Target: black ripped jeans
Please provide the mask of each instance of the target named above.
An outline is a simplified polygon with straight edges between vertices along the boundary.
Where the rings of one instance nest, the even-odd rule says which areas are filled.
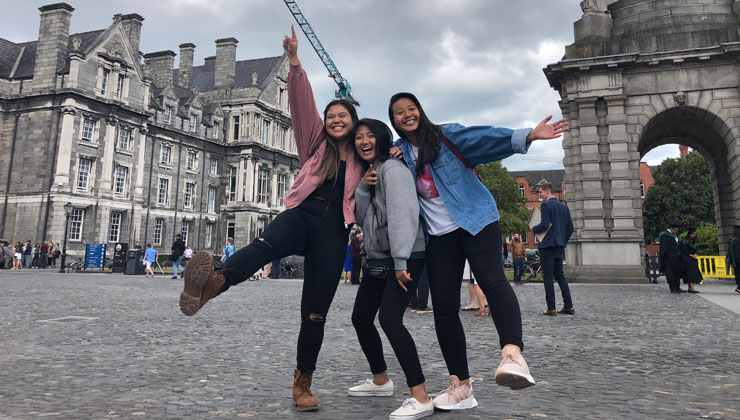
[[[439,343],[450,375],[456,375],[461,381],[469,378],[466,350],[466,339],[459,315],[461,282],[466,258],[469,262],[472,272],[478,284],[486,296],[498,334],[501,347],[511,343],[523,350],[521,313],[517,297],[504,273],[501,255],[502,239],[499,223],[495,221],[477,234],[473,235],[461,228],[442,236],[430,236],[426,250],[426,264],[434,309],[435,327]]]
[[[301,324],[297,347],[297,369],[304,373],[314,372],[323,340],[326,316],[336,291],[344,262],[349,229],[345,227],[341,206],[332,204],[325,200],[309,197],[299,206],[280,213],[267,227],[259,239],[240,249],[225,262],[223,271],[226,281],[222,291],[246,280],[260,268],[269,262],[292,255],[305,255],[304,277],[301,304]]]
[[[415,344],[410,334],[403,324],[403,317],[412,294],[416,293],[416,288],[424,267],[424,259],[410,259],[407,263],[407,270],[413,281],[405,284],[409,291],[404,291],[397,282],[394,271],[386,278],[379,278],[367,275],[360,284],[357,294],[352,315],[352,322],[356,331],[361,347],[369,363],[372,374],[379,374],[388,370],[384,359],[381,339],[374,323],[375,317],[379,310],[379,322],[389,341],[404,372],[409,387],[417,386],[425,382]]]

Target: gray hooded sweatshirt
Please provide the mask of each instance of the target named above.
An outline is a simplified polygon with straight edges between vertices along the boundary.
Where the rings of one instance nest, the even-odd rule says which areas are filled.
[[[420,211],[413,177],[405,163],[394,157],[382,162],[377,162],[373,165],[378,173],[378,183],[374,188],[374,197],[371,197],[371,187],[360,181],[355,193],[355,214],[358,223],[363,229],[368,260],[392,259],[396,270],[407,270],[407,262],[412,253],[423,252],[425,248],[425,237],[419,219]]]

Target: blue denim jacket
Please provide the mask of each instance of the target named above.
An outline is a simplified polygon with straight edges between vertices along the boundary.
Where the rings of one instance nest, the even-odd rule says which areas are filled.
[[[430,171],[440,195],[450,215],[460,227],[473,235],[477,235],[486,226],[499,220],[499,215],[495,201],[488,189],[479,181],[472,171],[467,168],[443,142],[438,157],[430,165]],[[489,126],[477,126],[465,127],[458,124],[442,125],[443,134],[467,160],[474,167],[479,164],[501,160],[515,153],[527,153],[529,146],[525,140],[531,129],[522,129],[514,130]],[[403,152],[404,158],[416,181],[416,164],[411,158],[411,143],[403,137],[395,143]]]

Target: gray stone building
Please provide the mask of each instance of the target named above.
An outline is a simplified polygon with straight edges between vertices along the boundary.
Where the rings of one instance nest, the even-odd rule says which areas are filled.
[[[740,57],[740,2],[730,0],[588,0],[582,2],[583,17],[574,24],[575,42],[566,47],[564,60],[546,67],[545,73],[552,87],[560,93],[563,116],[569,121],[571,129],[564,137],[566,198],[575,222],[576,232],[566,252],[570,278],[582,281],[643,281],[642,255],[644,251],[639,166],[641,156],[659,145],[677,143],[694,148],[708,160],[711,170],[720,249],[724,250],[732,233],[732,226],[740,220],[740,141],[740,75],[738,64]]]
[[[289,190],[299,166],[291,127],[286,86],[288,64],[286,55],[236,62],[236,38],[217,39],[215,55],[196,67],[193,62],[195,44],[185,43],[179,46],[179,68],[174,69],[175,51],[161,51],[141,55],[139,48],[144,18],[138,14],[114,15],[112,24],[105,29],[77,34],[68,33],[74,8],[64,2],[40,7],[39,40],[19,43],[0,38],[0,187],[0,238],[62,241],[65,226],[64,203],[75,205],[69,220],[69,253],[82,255],[86,243],[150,242],[167,252],[175,233],[182,232],[191,248],[219,251],[228,236],[233,236],[238,246],[251,242],[284,207],[282,199]]]

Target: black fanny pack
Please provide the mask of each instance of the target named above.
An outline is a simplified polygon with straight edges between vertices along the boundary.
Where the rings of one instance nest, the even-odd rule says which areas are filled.
[[[386,279],[395,271],[393,261],[388,263],[382,264],[370,267],[368,267],[368,274],[373,277],[377,278]]]

